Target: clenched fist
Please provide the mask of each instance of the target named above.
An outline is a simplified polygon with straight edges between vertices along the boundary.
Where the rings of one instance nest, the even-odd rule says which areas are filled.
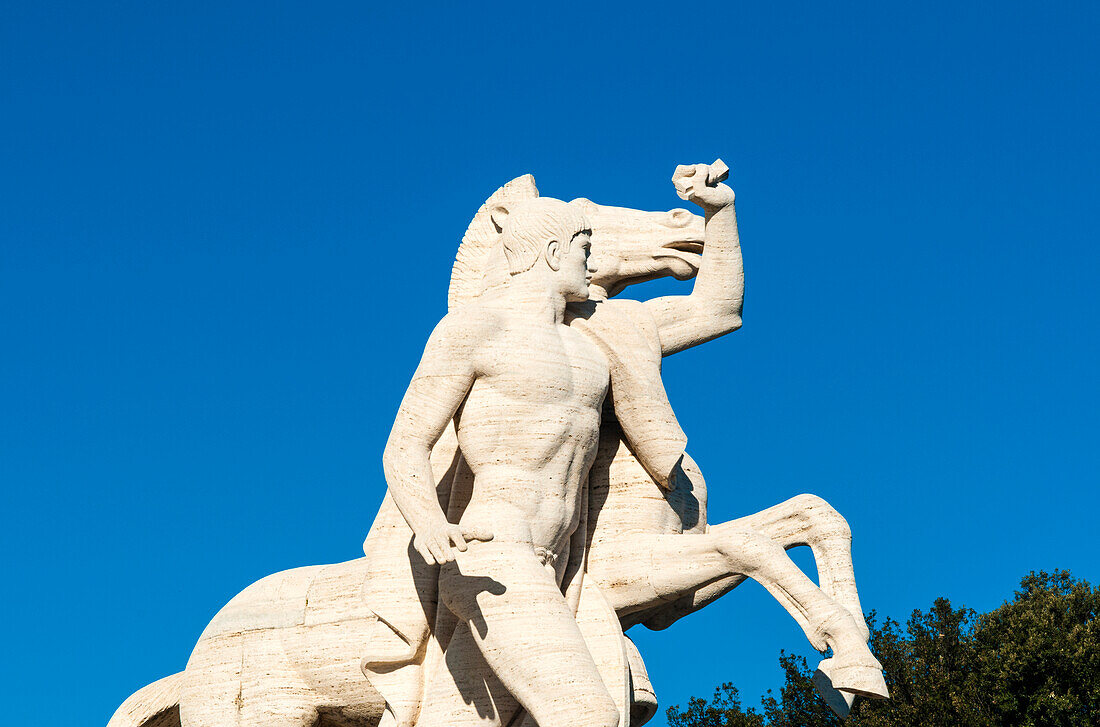
[[[672,180],[679,196],[685,200],[691,201],[708,211],[713,211],[734,204],[735,194],[729,186],[721,183],[728,175],[728,168],[720,159],[711,164],[680,165],[676,167]]]

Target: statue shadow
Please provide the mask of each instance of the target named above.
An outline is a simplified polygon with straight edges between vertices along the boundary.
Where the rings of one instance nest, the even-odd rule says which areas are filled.
[[[660,492],[672,510],[678,517],[684,531],[692,530],[706,519],[706,492],[701,475],[694,466],[691,473],[685,470],[685,463],[682,458],[677,464],[669,479],[670,489],[661,488],[647,475],[643,475],[647,484]],[[612,498],[611,478],[614,461],[621,448],[631,449],[621,437],[604,436],[589,473],[588,496],[588,543],[592,544],[592,536],[606,507],[623,507],[629,505],[620,501],[616,503]],[[631,456],[637,463],[637,458],[631,450]]]
[[[452,574],[452,586],[460,587],[470,607],[462,621],[441,602],[436,627],[452,633],[444,647],[443,659],[447,670],[454,678],[454,683],[463,702],[474,709],[480,719],[491,722],[509,723],[518,706],[513,697],[494,674],[474,640],[474,632],[481,639],[488,637],[489,627],[476,601],[479,594],[502,595],[508,591],[504,584],[490,577],[459,574]]]

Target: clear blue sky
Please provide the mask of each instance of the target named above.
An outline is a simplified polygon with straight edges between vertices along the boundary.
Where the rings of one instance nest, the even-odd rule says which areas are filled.
[[[864,605],[900,619],[940,595],[981,610],[996,606],[1030,568],[1062,568],[1100,582],[1096,529],[1100,464],[1100,337],[1097,333],[1100,8],[1096,3],[824,3],[664,5],[519,4],[49,3],[7,2],[0,12],[0,450],[4,707],[10,724],[101,725],[127,694],[182,667],[205,622],[240,588],[277,569],[355,558],[384,489],[379,457],[400,397],[432,326],[442,314],[452,256],[471,214],[500,183],[530,170],[546,195],[655,209],[681,206],[668,179],[675,165],[723,158],[733,168],[748,280],[743,330],[666,362],[665,383],[710,485],[714,521],[747,514],[804,491],[823,495],[850,519]],[[664,633],[636,632],[664,707],[732,679],[750,703],[780,680],[778,649],[806,650],[799,630],[761,588],[752,584]],[[686,287],[653,283],[645,296]]]

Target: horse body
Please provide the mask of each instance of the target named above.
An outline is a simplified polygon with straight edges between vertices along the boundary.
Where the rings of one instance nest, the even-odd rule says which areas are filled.
[[[298,568],[270,575],[247,587],[218,612],[197,642],[184,671],[139,691],[119,709],[107,727],[376,727],[384,710],[383,699],[365,681],[359,666],[375,617],[360,598],[365,568],[365,558],[342,563]]]

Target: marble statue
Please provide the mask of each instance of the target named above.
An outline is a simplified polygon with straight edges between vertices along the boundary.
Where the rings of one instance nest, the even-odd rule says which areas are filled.
[[[358,560],[280,572],[251,585],[219,611],[199,640],[184,671],[140,689],[119,708],[108,727],[460,727],[467,725],[638,727],[653,717],[657,703],[641,655],[623,631],[639,623],[657,630],[712,602],[749,577],[761,583],[797,621],[816,650],[833,652],[820,663],[813,682],[832,710],[845,717],[855,696],[887,697],[880,666],[870,651],[851,561],[851,534],[844,519],[822,499],[807,494],[730,523],[707,524],[707,487],[668,400],[661,378],[661,358],[739,329],[744,280],[732,190],[724,182],[729,170],[721,162],[676,167],[675,191],[704,211],[649,212],[540,197],[530,174],[500,188],[474,216],[455,259],[445,316],[432,334],[396,418],[383,459],[388,490]],[[630,285],[665,276],[696,280],[690,295],[632,301],[613,297]],[[784,551],[799,544],[813,548],[820,588],[790,560]]]

